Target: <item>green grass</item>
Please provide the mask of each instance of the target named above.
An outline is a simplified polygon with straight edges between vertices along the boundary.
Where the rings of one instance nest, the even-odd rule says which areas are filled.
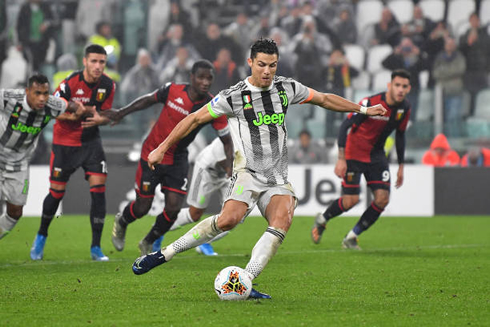
[[[105,263],[92,262],[89,255],[90,239],[89,219],[85,216],[65,216],[53,222],[45,250],[45,260],[38,262],[29,261],[29,250],[40,220],[24,217],[9,236],[0,241],[0,325],[15,326],[253,326],[490,326],[490,218],[485,217],[383,218],[359,239],[362,251],[345,251],[340,249],[341,238],[355,224],[356,218],[338,218],[330,223],[321,244],[315,246],[309,238],[313,217],[296,217],[283,245],[256,282],[258,290],[272,294],[273,300],[234,302],[220,301],[213,291],[214,277],[221,268],[231,265],[245,266],[252,248],[267,226],[262,218],[251,217],[228,236],[214,244],[219,257],[204,257],[191,250],[177,256],[170,262],[142,276],[134,276],[130,268],[138,253],[136,245],[154,221],[151,216],[129,226],[125,252],[115,252],[110,241],[113,217],[108,217],[104,231],[102,247],[111,260]],[[183,230],[167,234],[164,245],[181,235]]]

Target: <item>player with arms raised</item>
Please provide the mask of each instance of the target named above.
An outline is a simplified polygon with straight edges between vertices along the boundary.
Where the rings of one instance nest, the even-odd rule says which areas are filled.
[[[382,115],[387,111],[380,105],[366,108],[335,95],[321,93],[307,87],[292,79],[275,76],[279,55],[277,45],[271,39],[259,39],[252,45],[250,56],[247,61],[251,69],[251,75],[231,88],[222,91],[205,106],[179,123],[165,140],[150,154],[148,161],[151,166],[161,161],[165,154],[172,145],[200,125],[222,116],[228,116],[235,151],[234,170],[228,197],[223,206],[221,213],[205,219],[177,240],[159,251],[138,258],[133,264],[133,272],[139,275],[147,272],[151,269],[170,260],[177,254],[207,242],[216,236],[235,227],[256,205],[268,222],[268,227],[253,248],[250,260],[245,269],[253,280],[259,275],[273,256],[284,239],[292,221],[296,200],[292,185],[288,182],[287,137],[285,118],[289,105],[299,103],[311,103],[327,109],[343,112],[361,112],[368,115]],[[270,296],[253,290],[250,298],[270,298]]]
[[[402,187],[404,177],[405,132],[410,116],[410,103],[405,99],[410,90],[410,74],[404,70],[394,70],[391,76],[391,81],[386,92],[380,93],[364,99],[360,103],[364,106],[382,104],[388,111],[387,115],[380,117],[368,117],[351,113],[341,126],[338,139],[339,152],[335,172],[338,177],[343,178],[342,187],[342,197],[333,201],[323,214],[319,213],[316,217],[311,233],[313,242],[318,244],[329,220],[347,211],[359,202],[360,184],[361,175],[364,175],[368,185],[374,194],[374,200],[362,215],[358,222],[342,241],[342,247],[349,249],[359,249],[357,237],[375,223],[389,202],[391,181],[388,160],[384,151],[385,140],[396,129],[396,149],[399,166],[397,174],[396,188]]]

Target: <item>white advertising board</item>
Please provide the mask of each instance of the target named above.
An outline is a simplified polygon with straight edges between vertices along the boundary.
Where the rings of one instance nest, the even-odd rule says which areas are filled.
[[[50,184],[49,181],[49,166],[45,165],[36,166],[31,166],[30,170],[29,191],[26,205],[23,209],[23,216],[41,217],[42,209],[44,199],[48,193]],[[59,208],[57,213],[61,212],[62,202]]]

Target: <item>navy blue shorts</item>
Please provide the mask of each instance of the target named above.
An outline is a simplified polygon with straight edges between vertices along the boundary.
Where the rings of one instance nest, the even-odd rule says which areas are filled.
[[[368,186],[373,191],[379,189],[384,189],[390,191],[391,180],[388,162],[386,161],[382,161],[374,163],[368,163],[352,160],[347,160],[347,171],[342,182],[342,190],[343,194],[352,195],[356,195],[360,193],[360,180],[363,174],[365,178]]]

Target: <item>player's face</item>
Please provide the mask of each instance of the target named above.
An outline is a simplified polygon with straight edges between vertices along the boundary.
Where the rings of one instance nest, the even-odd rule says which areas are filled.
[[[248,58],[248,63],[251,68],[252,75],[250,81],[252,85],[262,88],[266,88],[270,86],[272,82],[277,70],[278,58],[277,54],[272,54],[258,53],[254,59]]]
[[[85,57],[83,59],[83,63],[85,67],[84,76],[87,80],[87,82],[96,82],[102,75],[105,69],[107,56],[103,54],[94,53],[90,53]]]
[[[31,87],[26,89],[26,94],[27,102],[30,107],[35,110],[40,110],[45,107],[49,97],[49,83],[39,84],[34,82]]]
[[[391,97],[395,103],[400,103],[405,99],[411,88],[410,84],[409,79],[397,76],[388,84],[388,88]]]
[[[198,68],[195,74],[191,74],[191,86],[199,95],[203,95],[209,92],[209,90],[213,81],[214,77],[213,71],[211,69],[203,68]]]

